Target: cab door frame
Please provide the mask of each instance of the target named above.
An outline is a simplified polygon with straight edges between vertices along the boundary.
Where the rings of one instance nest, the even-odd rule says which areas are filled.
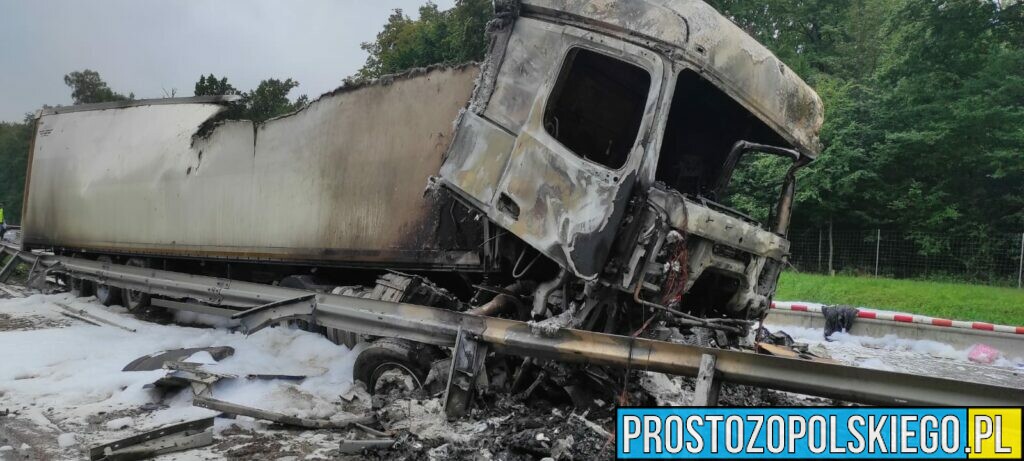
[[[551,69],[547,80],[538,91],[528,119],[516,138],[510,159],[489,206],[491,219],[579,277],[588,280],[596,279],[607,261],[614,238],[634,189],[645,154],[660,144],[652,134],[658,124],[662,96],[671,67],[661,55],[651,50],[611,37],[564,25],[561,46],[561,61]],[[566,60],[575,49],[584,49],[637,66],[650,74],[650,84],[638,133],[625,163],[621,168],[613,169],[586,159],[567,148],[544,128],[545,114],[561,74],[568,71]]]

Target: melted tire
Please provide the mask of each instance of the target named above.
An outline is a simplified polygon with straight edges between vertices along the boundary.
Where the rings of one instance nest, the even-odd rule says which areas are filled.
[[[431,366],[436,356],[435,351],[429,346],[421,345],[408,341],[392,338],[384,338],[373,342],[357,357],[354,366],[354,378],[365,383],[368,391],[373,394],[380,378],[385,372],[398,370],[412,376],[416,387],[422,388],[430,371]]]
[[[70,294],[76,298],[89,297],[95,295],[95,285],[92,281],[70,276],[65,276],[65,280]],[[75,259],[81,257],[77,255],[73,255],[72,258]]]
[[[95,287],[93,282],[79,278],[71,277],[67,277],[69,292],[76,298],[88,297],[95,294]]]

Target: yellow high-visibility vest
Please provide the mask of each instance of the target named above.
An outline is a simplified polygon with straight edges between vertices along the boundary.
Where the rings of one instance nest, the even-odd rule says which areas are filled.
[[[4,221],[4,217],[3,208],[0,208],[0,223],[3,223]]]

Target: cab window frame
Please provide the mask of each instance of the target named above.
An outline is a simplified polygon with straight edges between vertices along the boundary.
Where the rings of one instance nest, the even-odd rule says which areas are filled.
[[[647,48],[627,42],[620,44],[642,51],[642,57],[629,54],[612,47],[601,47],[609,45],[603,40],[599,43],[583,40],[568,43],[562,54],[552,78],[553,82],[543,100],[539,123],[541,132],[574,158],[584,163],[598,167],[606,172],[618,173],[628,169],[638,168],[645,156],[642,148],[644,142],[650,141],[651,132],[659,125],[660,111],[657,107],[663,97],[666,62],[659,54]],[[572,70],[572,59],[581,50],[631,66],[642,71],[648,79],[647,91],[644,96],[643,107],[634,139],[625,156],[622,165],[617,167],[610,166],[582,155],[570,147],[548,130],[545,122],[551,107]]]

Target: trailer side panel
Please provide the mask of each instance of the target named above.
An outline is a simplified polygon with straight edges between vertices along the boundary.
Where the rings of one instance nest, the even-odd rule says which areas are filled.
[[[453,137],[453,122],[469,100],[478,71],[475,65],[417,72],[353,89],[344,89],[324,96],[301,111],[261,124],[241,120],[212,123],[225,108],[218,103],[138,104],[93,110],[53,111],[40,116],[31,170],[23,238],[27,245],[126,253],[256,260],[300,261],[424,268],[436,266],[471,268],[480,266],[479,242],[445,242],[437,229],[452,212],[433,195],[423,193],[429,177],[438,172],[443,156]]]

